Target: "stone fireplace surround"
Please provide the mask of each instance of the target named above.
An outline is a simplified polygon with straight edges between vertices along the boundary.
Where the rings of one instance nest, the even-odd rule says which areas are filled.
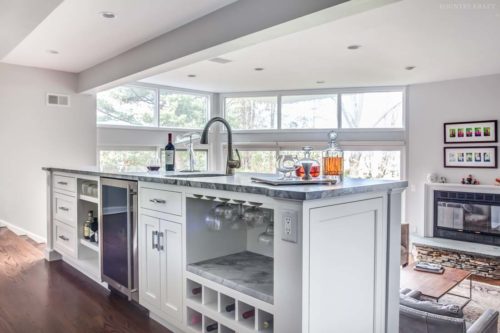
[[[495,279],[500,279],[500,247],[496,246],[434,237],[434,191],[443,191],[466,192],[496,194],[500,194],[500,187],[492,185],[473,185],[451,184],[431,184],[425,184],[425,212],[424,237],[416,236],[411,236],[411,241],[416,251],[416,260],[439,263],[445,266],[459,268],[468,270],[476,275],[483,276]]]

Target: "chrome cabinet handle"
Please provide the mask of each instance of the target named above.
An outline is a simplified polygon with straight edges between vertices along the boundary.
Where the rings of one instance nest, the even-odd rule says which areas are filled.
[[[57,208],[59,208],[59,210],[66,211],[66,212],[69,211],[69,208],[62,206]]]
[[[158,251],[162,251],[164,250],[164,246],[160,244],[162,243],[161,239],[163,239],[164,235],[164,233],[163,232],[159,232],[158,235],[158,245],[157,247]]]
[[[155,244],[155,238],[157,238],[158,231],[152,231],[152,249],[158,249],[158,244]]]
[[[149,201],[153,203],[164,204],[166,204],[166,200],[160,199],[150,199]]]
[[[64,241],[68,241],[70,239],[62,235],[61,235],[58,237]]]
[[[58,182],[57,183],[57,184],[62,185],[68,185],[68,183],[66,182],[60,181]]]

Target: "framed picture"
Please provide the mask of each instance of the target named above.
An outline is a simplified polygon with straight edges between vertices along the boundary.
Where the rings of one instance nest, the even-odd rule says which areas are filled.
[[[447,123],[444,124],[444,144],[463,143],[476,143],[497,142],[497,120],[492,120],[488,121],[463,122]]]
[[[480,147],[474,146],[469,147],[444,147],[444,167],[455,168],[497,168],[497,146],[484,146]]]

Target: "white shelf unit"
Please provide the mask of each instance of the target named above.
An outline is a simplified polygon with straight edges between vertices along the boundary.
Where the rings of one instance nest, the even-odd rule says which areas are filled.
[[[80,239],[80,244],[83,245],[88,248],[98,253],[99,253],[99,244],[94,242],[92,242],[88,240],[83,238],[84,239]]]
[[[79,199],[85,201],[97,204],[99,203],[99,199],[96,197],[86,195],[82,194],[80,194],[79,197]]]
[[[189,272],[186,272],[186,322],[190,332],[205,333],[273,333],[272,324],[274,320],[274,306],[228,288]],[[205,328],[214,323],[218,324],[217,329],[209,332]],[[248,318],[243,318],[243,314],[248,311],[254,311],[254,315]],[[234,310],[230,312],[226,312],[226,306],[235,304]],[[193,324],[193,315],[196,319],[198,315],[201,315],[201,323],[197,322]],[[192,290],[201,287],[201,293],[192,294]],[[264,329],[264,322],[271,322],[271,327]]]

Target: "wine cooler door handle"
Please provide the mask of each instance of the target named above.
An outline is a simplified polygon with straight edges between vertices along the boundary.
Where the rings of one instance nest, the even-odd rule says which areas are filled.
[[[158,231],[152,231],[152,249],[158,249],[158,244],[154,242],[157,238]]]
[[[164,239],[164,233],[162,232],[158,232],[158,247],[157,247],[159,251],[163,251],[164,250],[164,246],[162,244],[162,239]]]

